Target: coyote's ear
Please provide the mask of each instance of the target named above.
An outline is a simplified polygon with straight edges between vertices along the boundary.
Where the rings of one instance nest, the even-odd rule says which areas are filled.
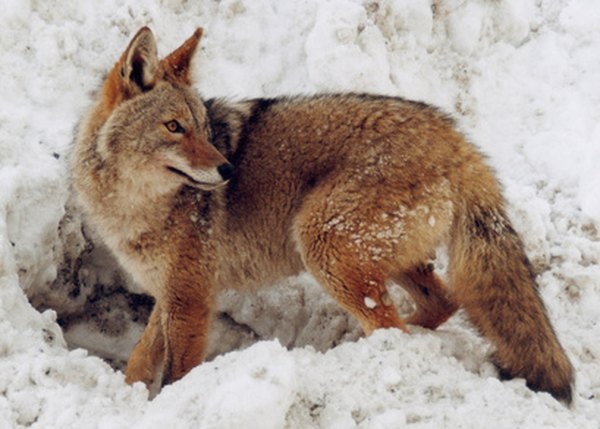
[[[189,38],[178,48],[161,61],[161,64],[166,75],[171,78],[179,82],[186,84],[190,84],[190,68],[191,60],[195,52],[203,32],[203,28],[197,28],[193,35]]]
[[[155,39],[151,31],[148,27],[142,27],[134,37],[122,57],[120,73],[124,86],[131,97],[132,96],[147,91],[153,88],[160,76],[160,70]]]

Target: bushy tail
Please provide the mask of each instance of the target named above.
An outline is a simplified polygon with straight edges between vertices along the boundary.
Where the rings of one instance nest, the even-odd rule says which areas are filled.
[[[464,206],[458,208],[453,228],[450,250],[450,277],[458,302],[463,305],[471,320],[496,347],[495,362],[504,378],[521,377],[526,379],[528,388],[538,391],[547,391],[557,398],[570,403],[572,399],[573,368],[559,342],[547,316],[544,305],[538,293],[531,265],[524,251],[522,241],[514,230],[505,214],[502,197],[499,192],[490,194],[490,190],[486,188],[487,194],[475,196],[463,195]]]

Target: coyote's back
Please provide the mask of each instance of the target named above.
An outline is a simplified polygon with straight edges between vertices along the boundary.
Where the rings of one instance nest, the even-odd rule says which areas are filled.
[[[391,97],[352,94],[248,100],[234,104],[219,99],[203,101],[190,86],[189,65],[202,31],[199,31],[163,61],[158,61],[154,39],[149,29],[141,29],[108,76],[100,98],[83,124],[73,157],[75,186],[92,221],[124,266],[157,301],[146,330],[128,361],[127,380],[150,384],[175,381],[202,360],[219,287],[260,284],[307,269],[338,303],[358,319],[366,333],[378,328],[395,327],[408,331],[405,322],[433,329],[450,317],[461,304],[473,322],[496,347],[495,360],[503,377],[523,376],[532,389],[548,391],[559,399],[571,401],[572,368],[548,320],[523,245],[507,218],[499,185],[477,150],[456,131],[452,121],[431,106]],[[392,278],[409,291],[418,309],[406,319],[400,318],[387,293],[386,282]],[[427,262],[442,243],[449,244],[451,289],[446,288]]]

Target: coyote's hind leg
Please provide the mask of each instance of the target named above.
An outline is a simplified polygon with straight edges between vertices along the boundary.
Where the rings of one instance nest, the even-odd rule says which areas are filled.
[[[395,281],[407,291],[415,302],[417,309],[406,320],[407,323],[424,327],[430,329],[434,329],[443,323],[455,313],[459,306],[452,299],[450,292],[439,277],[434,273],[433,264],[418,264],[418,265],[411,269],[395,275],[391,278]]]
[[[370,267],[366,266],[352,266],[341,263],[324,264],[308,252],[305,256],[306,265],[309,271],[332,297],[346,310],[359,320],[364,332],[368,335],[377,328],[398,328],[408,333],[406,325],[399,316],[397,310],[389,297],[383,276],[379,274]]]
[[[370,252],[378,249],[364,245],[356,245],[359,239],[361,219],[369,219],[368,215],[359,211],[336,210],[336,201],[328,205],[335,198],[328,198],[317,194],[305,202],[304,208],[297,217],[294,224],[296,240],[306,267],[321,285],[344,309],[357,318],[366,334],[370,334],[374,330],[380,328],[398,328],[408,333],[409,331],[390,298],[385,284],[390,275],[391,265],[389,261],[380,258]],[[335,216],[344,217],[343,221],[336,223]],[[344,212],[344,216],[329,213],[333,211]]]
[[[368,335],[377,328],[397,328],[409,333],[409,331],[404,322],[399,316],[397,310],[390,299],[384,281],[366,270],[346,268],[330,270],[316,263],[308,262],[307,267],[311,273],[325,289],[339,304],[359,321],[364,332]]]

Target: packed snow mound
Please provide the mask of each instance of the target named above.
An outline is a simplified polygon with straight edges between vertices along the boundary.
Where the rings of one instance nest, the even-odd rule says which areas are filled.
[[[600,11],[592,0],[460,0],[308,0],[301,2],[253,0],[135,2],[110,0],[101,3],[3,0],[0,18],[0,72],[0,405],[0,427],[147,427],[374,428],[415,427],[598,428],[600,421],[600,211],[598,160],[600,156]],[[126,386],[120,369],[144,327],[152,303],[120,268],[75,205],[69,179],[69,154],[75,128],[105,75],[135,33],[144,24],[153,28],[161,54],[169,52],[201,25],[206,31],[192,72],[203,97],[253,97],[340,91],[383,93],[433,103],[453,116],[461,129],[487,156],[503,183],[511,217],[538,272],[539,287],[559,337],[577,370],[575,405],[569,410],[547,394],[531,392],[520,379],[501,383],[490,359],[491,349],[460,313],[435,332],[415,328],[412,336],[388,329],[363,339],[357,323],[345,314],[308,275],[287,279],[254,293],[226,292],[211,337],[210,360],[150,401],[143,385]],[[402,314],[412,310],[402,291],[392,289]]]

